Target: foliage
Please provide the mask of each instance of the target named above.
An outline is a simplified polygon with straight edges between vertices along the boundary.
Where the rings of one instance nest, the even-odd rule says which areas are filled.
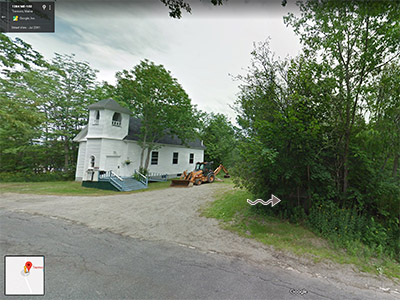
[[[164,5],[168,7],[170,11],[169,14],[170,17],[180,19],[182,16],[182,10],[184,10],[188,13],[191,13],[191,7],[189,3],[184,1],[185,0],[160,0]],[[223,4],[223,0],[210,0],[211,2],[214,6]]]
[[[163,136],[167,135],[176,136],[185,143],[188,141],[193,140],[196,136],[195,128],[199,126],[197,118],[195,116],[195,109],[185,91],[175,78],[161,65],[157,65],[147,60],[143,60],[131,70],[124,70],[117,73],[116,97],[120,102],[125,104],[141,122],[141,131],[139,139],[139,143],[142,148],[140,163],[141,168],[148,169],[151,152],[158,147],[157,143]]]
[[[241,158],[237,168],[237,174],[240,178],[240,183],[258,196],[268,199],[272,193],[279,195],[287,201],[280,205],[281,209],[300,206],[306,211],[310,208],[312,194],[324,194],[328,197],[334,197],[336,192],[332,181],[331,166],[322,164],[324,159],[330,159],[332,152],[332,147],[324,131],[329,131],[329,126],[319,120],[325,120],[328,113],[324,111],[328,98],[318,96],[324,93],[324,85],[320,82],[313,83],[312,79],[318,76],[318,70],[313,69],[315,63],[306,61],[303,56],[290,61],[275,61],[266,41],[258,45],[252,53],[253,61],[247,76],[241,76],[237,78],[243,82],[237,103],[238,123],[242,129],[242,134],[238,146]]]
[[[285,19],[286,25],[291,25],[303,44],[304,53],[308,56],[315,57],[320,61],[318,65],[323,69],[320,76],[328,79],[332,79],[329,94],[332,100],[329,109],[333,114],[327,121],[333,125],[332,139],[335,144],[336,159],[335,166],[337,171],[336,182],[342,197],[346,197],[349,184],[349,174],[350,144],[356,130],[357,120],[367,112],[364,108],[365,100],[376,78],[382,71],[384,66],[391,61],[399,62],[400,52],[400,22],[399,1],[343,1],[329,0],[324,1],[312,0],[298,2],[301,13],[300,18],[290,13]]]
[[[34,170],[45,172],[62,168],[66,172],[75,168],[70,163],[76,161],[77,143],[72,143],[72,139],[87,122],[87,105],[97,100],[110,90],[96,82],[96,71],[92,70],[88,63],[76,61],[73,55],[62,55],[56,54],[54,59],[50,62],[45,61],[39,53],[33,50],[31,46],[19,39],[13,40],[0,33],[0,60],[3,68],[0,77],[0,97],[2,104],[0,108],[0,172],[22,171],[30,173]]]
[[[42,55],[38,51],[33,50],[31,46],[19,38],[12,40],[4,34],[0,32],[0,57],[1,75],[6,75],[14,71],[14,67],[20,67],[24,69],[30,69],[34,66],[45,66],[46,63]]]
[[[204,158],[208,162],[212,161],[216,164],[222,163],[224,166],[229,167],[233,165],[235,158],[235,150],[236,146],[235,131],[234,127],[225,115],[211,113],[206,115],[200,134],[202,140],[205,147]]]
[[[359,217],[355,211],[339,209],[336,204],[330,201],[321,203],[311,208],[310,221],[305,224],[292,224],[270,215],[265,215],[264,211],[257,206],[250,206],[245,199],[254,199],[254,195],[244,190],[224,191],[218,195],[216,200],[203,210],[202,215],[218,219],[224,228],[238,233],[247,238],[251,238],[278,249],[290,252],[315,261],[320,261],[326,259],[341,264],[345,263],[354,265],[361,270],[375,274],[384,274],[389,277],[400,278],[400,265],[394,259],[399,252],[386,251],[393,246],[381,247],[382,242],[387,243],[399,243],[397,239],[388,228],[385,234],[386,227],[377,222],[366,217]],[[352,234],[348,230],[366,232],[370,241],[362,243],[359,238],[364,233]],[[311,226],[313,230],[308,229],[304,225]],[[275,206],[269,210],[274,210],[279,206]],[[397,227],[394,223],[390,228]],[[363,244],[368,242],[370,246]],[[328,241],[322,238],[327,237]],[[319,230],[320,226],[324,229]]]
[[[372,154],[375,160],[383,161],[383,165],[379,166],[382,169],[390,168],[389,160],[393,157],[392,176],[396,177],[400,176],[399,160],[400,158],[400,64],[391,63],[384,67],[382,73],[374,83],[373,87],[367,100],[367,104],[371,113],[370,117],[372,121],[367,133],[369,144],[365,146],[371,149],[375,149]],[[377,138],[381,142],[376,142]]]
[[[355,209],[340,209],[338,205],[331,201],[325,201],[321,202],[316,202],[311,209],[307,221],[308,225],[318,234],[324,237],[332,239],[339,245],[346,248],[354,241],[360,241],[374,251],[376,256],[380,256],[386,254],[400,261],[399,252],[400,254],[400,242],[399,238],[400,232],[397,219],[391,219],[387,224],[383,224],[375,220],[375,218],[361,213]]]
[[[140,173],[145,176],[149,175],[148,174],[148,169],[146,169],[142,167],[143,168],[139,168],[139,173]]]
[[[76,61],[73,55],[61,55],[56,53],[54,58],[51,63],[51,66],[44,75],[38,77],[49,89],[46,94],[47,102],[40,108],[46,116],[46,121],[43,128],[45,144],[49,144],[56,148],[62,148],[64,168],[69,170],[71,162],[74,164],[76,160],[77,150],[78,144],[71,141],[77,134],[87,123],[87,108],[92,102],[102,100],[96,97],[96,91],[97,87],[96,78],[96,71],[91,69],[88,63]],[[58,155],[54,153],[50,153],[54,157]]]
[[[339,2],[327,0],[299,2],[301,17],[290,15],[284,21],[292,26],[302,41],[304,53],[292,59],[276,60],[267,42],[255,46],[247,75],[237,77],[241,82],[236,108],[240,134],[238,145],[240,157],[236,170],[237,184],[245,187],[258,198],[269,199],[272,193],[284,200],[275,208],[263,207],[258,209],[265,214],[272,214],[296,223],[304,221],[315,231],[343,245],[352,241],[363,243],[377,255],[386,253],[399,260],[399,252],[400,184],[399,168],[400,118],[399,79],[400,31],[398,3],[362,1]],[[352,217],[364,227],[355,227],[343,218]],[[322,205],[324,209],[319,211],[316,205]]]
[[[1,170],[23,169],[27,164],[31,163],[38,150],[33,144],[40,136],[39,130],[40,126],[44,120],[44,116],[40,112],[37,107],[43,102],[29,87],[27,82],[31,82],[35,78],[36,72],[32,69],[42,67],[46,65],[41,55],[37,52],[33,50],[31,46],[19,39],[13,41],[3,34],[0,33],[0,65],[1,69],[0,78],[0,99],[2,104],[0,108],[0,166]]]
[[[131,71],[122,71],[117,74],[118,84],[114,87],[106,82],[100,83],[96,81],[96,73],[87,62],[77,61],[73,55],[61,55],[56,53],[54,59],[48,62],[29,45],[19,39],[13,40],[0,33],[0,63],[2,67],[0,78],[0,97],[2,104],[0,111],[0,172],[24,171],[29,174],[33,172],[39,173],[60,170],[67,172],[71,171],[76,160],[78,144],[72,141],[75,136],[87,123],[87,106],[94,102],[115,95],[123,103],[134,111],[137,117],[143,120],[141,143],[143,147],[141,167],[147,169],[151,151],[157,148],[157,141],[166,134],[178,137],[185,143],[197,137],[194,127],[198,127],[198,113],[186,93],[176,79],[162,66],[158,66],[148,61],[143,61]],[[34,178],[27,175],[15,175],[24,178]],[[144,151],[148,154],[144,162]]]
[[[22,172],[0,172],[0,182],[43,182],[60,181],[64,181],[73,180],[75,176],[75,171],[65,172],[60,171],[46,172],[36,172],[36,173],[28,171],[24,171]]]
[[[189,3],[183,0],[160,0],[164,5],[168,7],[169,11],[169,15],[170,17],[180,19],[182,16],[182,11],[186,11],[187,13],[191,13],[192,11],[191,7]],[[210,0],[211,3],[215,6],[219,6],[223,5],[223,3],[229,1],[227,0]],[[287,2],[287,0],[281,0],[281,4],[282,6],[286,6]],[[278,1],[280,0],[275,0]]]

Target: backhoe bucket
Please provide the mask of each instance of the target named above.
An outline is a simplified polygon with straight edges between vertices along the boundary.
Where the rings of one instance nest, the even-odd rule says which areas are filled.
[[[169,186],[173,187],[171,186],[178,187],[191,187],[193,186],[193,182],[189,181],[191,180],[178,179],[176,180],[172,180],[171,185]]]

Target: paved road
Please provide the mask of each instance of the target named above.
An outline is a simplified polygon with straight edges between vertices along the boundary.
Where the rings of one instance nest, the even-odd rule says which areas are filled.
[[[0,210],[0,255],[21,254],[30,254],[45,255],[46,265],[45,273],[46,281],[46,293],[44,298],[83,299],[103,298],[112,299],[130,298],[185,299],[342,299],[395,299],[390,295],[336,284],[321,278],[315,278],[274,267],[264,269],[241,260],[229,258],[219,254],[202,253],[196,249],[185,248],[172,243],[148,241],[126,237],[113,233],[91,229],[85,226],[58,219]],[[0,286],[3,291],[4,273],[0,272]],[[306,295],[292,295],[297,291],[306,290]],[[4,261],[0,260],[2,270]]]

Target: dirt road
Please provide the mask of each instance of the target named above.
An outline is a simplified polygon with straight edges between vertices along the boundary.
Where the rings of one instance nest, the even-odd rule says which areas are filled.
[[[372,289],[400,297],[400,287],[395,283],[387,279],[356,271],[350,266],[339,266],[335,264],[319,263],[315,264],[307,259],[294,256],[274,249],[253,240],[240,237],[233,233],[221,229],[218,225],[218,221],[199,216],[199,210],[212,200],[216,191],[229,190],[230,186],[222,184],[214,184],[185,188],[175,188],[137,193],[94,197],[72,196],[31,195],[7,193],[1,194],[0,208],[17,212],[23,212],[68,220],[85,225],[91,228],[106,230],[123,235],[147,240],[164,241],[172,242],[188,248],[196,248],[201,251],[216,253],[237,257],[258,264],[279,266],[293,272],[307,273],[312,277],[321,277],[330,280],[347,284],[355,287]]]

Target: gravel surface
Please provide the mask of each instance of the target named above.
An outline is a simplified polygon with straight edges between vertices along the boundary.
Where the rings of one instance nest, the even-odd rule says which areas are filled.
[[[1,194],[0,208],[17,212],[23,212],[68,220],[85,225],[91,228],[105,230],[126,236],[154,241],[166,241],[176,243],[187,248],[194,248],[207,253],[218,253],[238,258],[261,265],[270,266],[278,266],[291,271],[346,284],[357,288],[374,290],[400,298],[400,287],[399,283],[380,277],[356,271],[352,266],[345,266],[332,263],[313,263],[308,259],[277,251],[270,247],[253,240],[244,238],[220,228],[217,220],[200,217],[199,210],[213,200],[215,192],[228,191],[232,187],[222,184],[210,184],[187,188],[170,188],[162,190],[146,191],[140,193],[90,197],[84,196],[35,195],[6,193]]]

